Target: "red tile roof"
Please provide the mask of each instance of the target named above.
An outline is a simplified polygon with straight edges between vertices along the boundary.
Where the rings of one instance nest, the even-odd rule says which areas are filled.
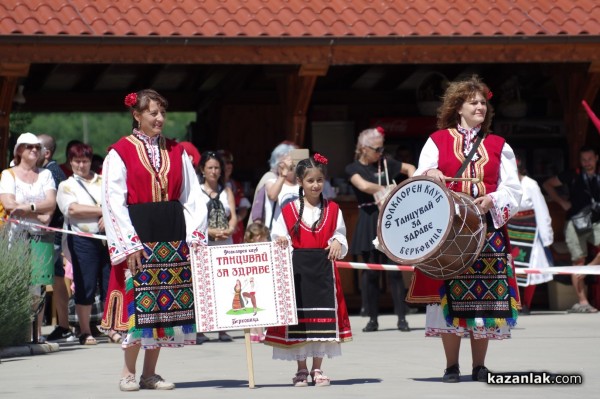
[[[58,35],[71,36],[109,36],[246,37],[297,37],[310,38],[328,36],[344,37],[447,36],[463,37],[478,36],[600,36],[600,1],[596,0],[333,0],[96,0],[3,0],[0,4],[0,36]]]

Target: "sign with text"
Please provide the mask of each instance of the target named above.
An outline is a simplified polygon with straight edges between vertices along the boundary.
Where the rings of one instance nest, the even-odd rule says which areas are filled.
[[[191,261],[192,267],[197,328],[199,332],[265,327],[297,324],[296,303],[290,249],[281,247],[271,242],[259,243],[200,247],[192,251]]]
[[[409,179],[399,185],[389,197],[380,213],[378,228],[378,237],[380,243],[390,258],[400,263],[409,263],[418,262],[426,258],[444,242],[448,234],[451,219],[454,212],[453,203],[444,189],[430,178],[419,177]]]

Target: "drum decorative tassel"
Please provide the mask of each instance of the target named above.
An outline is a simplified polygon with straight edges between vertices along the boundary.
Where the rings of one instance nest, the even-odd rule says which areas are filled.
[[[484,245],[487,225],[485,218],[471,197],[465,194],[451,191],[430,177],[420,176],[408,179],[394,188],[383,204],[378,220],[378,239],[383,252],[391,259],[400,264],[411,264],[430,277],[436,279],[449,279],[461,274],[477,259]]]

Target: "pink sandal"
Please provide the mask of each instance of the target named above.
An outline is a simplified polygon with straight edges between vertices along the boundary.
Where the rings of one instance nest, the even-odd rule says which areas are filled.
[[[325,386],[329,386],[330,384],[330,378],[324,375],[322,370],[318,369],[313,369],[310,374],[311,376],[313,385],[319,387]]]
[[[307,378],[309,374],[308,370],[306,369],[301,369],[296,372],[295,376],[292,380],[294,387],[306,387],[308,386],[308,382]]]

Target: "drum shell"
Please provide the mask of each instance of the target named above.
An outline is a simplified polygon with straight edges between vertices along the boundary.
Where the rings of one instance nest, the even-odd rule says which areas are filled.
[[[471,197],[463,193],[457,193],[450,190],[431,178],[422,176],[409,179],[396,187],[382,207],[378,223],[378,238],[381,249],[391,259],[400,264],[411,264],[430,277],[436,279],[449,279],[461,274],[476,260],[484,245],[487,227],[485,218]],[[408,258],[394,252],[389,248],[394,246],[385,243],[385,236],[382,232],[382,225],[389,202],[394,200],[395,194],[408,184],[418,184],[421,180],[429,183],[434,183],[440,191],[444,193],[449,204],[447,218],[440,218],[435,222],[446,228],[444,234],[435,246],[418,258]]]

